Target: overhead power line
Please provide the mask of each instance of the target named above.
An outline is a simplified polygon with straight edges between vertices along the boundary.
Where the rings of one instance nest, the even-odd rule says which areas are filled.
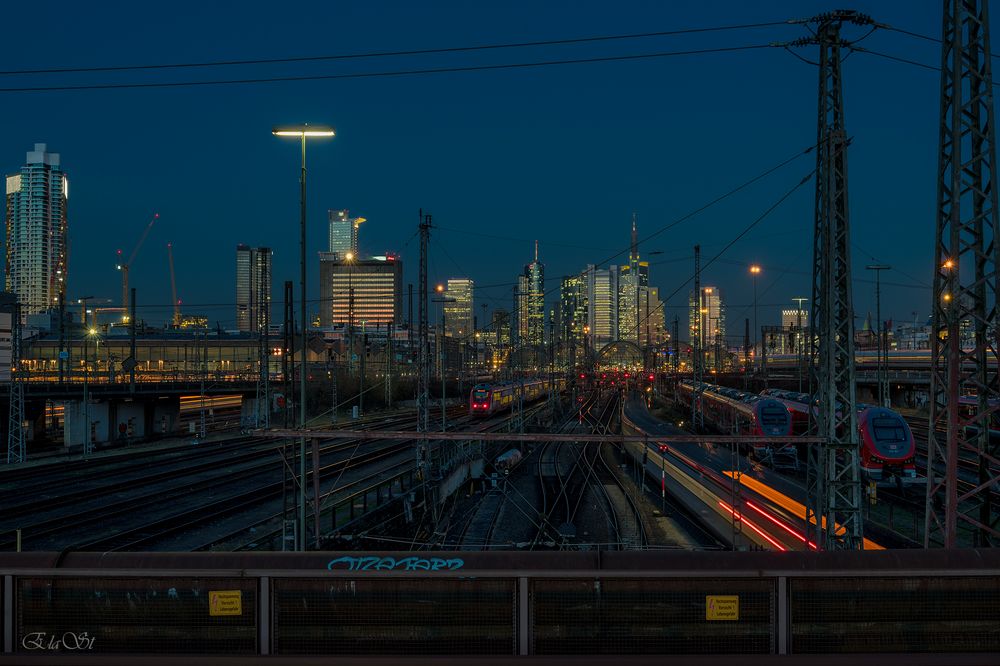
[[[721,47],[624,55],[495,64],[411,69],[371,72],[363,72],[317,75],[287,76],[189,81],[114,83],[13,87],[0,88],[1,93],[68,91],[169,88],[270,83],[396,77],[449,73],[533,68],[564,65],[631,61],[693,55],[736,52],[772,48],[772,44],[756,44],[728,47]]]
[[[770,27],[791,24],[790,20],[768,22],[682,29],[639,33],[597,36],[464,46],[324,55],[174,63],[76,67],[57,67],[0,71],[0,75],[26,75],[130,71],[253,65],[332,61],[481,51],[616,41]]]

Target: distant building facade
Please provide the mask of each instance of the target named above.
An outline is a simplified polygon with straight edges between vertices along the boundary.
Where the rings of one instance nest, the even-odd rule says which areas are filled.
[[[240,243],[236,250],[236,307],[237,329],[244,332],[260,332],[270,323],[272,250],[265,247],[251,247]]]
[[[715,286],[703,286],[701,290],[701,299],[697,298],[693,289],[689,294],[689,328],[692,347],[701,346],[705,361],[703,368],[710,370],[719,368],[725,356],[726,322],[725,308],[721,290]]]
[[[18,173],[6,176],[6,290],[16,294],[24,315],[39,313],[58,306],[61,294],[65,294],[68,277],[67,219],[68,179],[61,167],[59,154],[48,152],[46,144],[36,143],[33,150],[27,152],[25,164]]]

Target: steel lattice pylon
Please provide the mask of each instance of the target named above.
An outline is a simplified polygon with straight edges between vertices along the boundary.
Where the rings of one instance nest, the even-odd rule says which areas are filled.
[[[21,334],[20,305],[15,304],[11,313],[11,370],[7,450],[7,456],[6,460],[8,464],[18,464],[26,461],[26,434],[24,428],[24,380],[19,365],[21,353]]]
[[[828,444],[808,447],[806,521],[807,538],[826,550],[862,548],[863,529],[859,472],[856,402],[853,313],[851,287],[850,238],[846,149],[849,142],[845,130],[841,68],[841,47],[845,45],[840,36],[841,23],[871,24],[871,19],[854,12],[834,12],[814,18],[815,38],[806,41],[820,46],[814,253],[812,296],[814,307],[814,335],[810,336],[812,360],[811,383],[819,402],[815,417],[818,435],[826,439]]]
[[[939,152],[933,303],[931,395],[925,530],[925,546],[1000,546],[997,510],[990,498],[1000,480],[1000,447],[990,441],[990,426],[1000,393],[996,364],[998,360],[997,300],[998,290],[998,227],[997,193],[994,183],[996,158],[988,13],[986,0],[944,0]],[[978,461],[978,482],[959,487],[958,464],[963,452]],[[976,396],[964,413],[958,399],[965,394]]]

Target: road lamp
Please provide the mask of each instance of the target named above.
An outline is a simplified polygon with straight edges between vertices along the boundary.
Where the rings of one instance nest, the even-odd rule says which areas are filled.
[[[797,302],[797,315],[796,347],[798,371],[799,378],[798,385],[798,392],[802,392],[803,377],[802,360],[802,303],[809,300],[808,298],[800,297],[790,299]]]
[[[883,340],[883,325],[880,310],[880,275],[883,270],[891,270],[891,266],[882,264],[866,265],[866,269],[874,271],[876,278],[876,312],[877,324],[876,328],[877,356],[877,362],[876,366],[878,387],[878,400],[881,407],[889,407],[887,367],[883,368],[883,355],[886,367],[888,354],[887,339]]]
[[[307,362],[306,347],[307,316],[306,311],[306,176],[306,138],[334,137],[336,132],[331,127],[305,124],[296,126],[275,127],[271,130],[274,136],[299,138],[301,142],[300,198],[300,284],[301,336],[300,409],[300,427],[303,432],[300,438],[299,526],[297,538],[298,551],[306,551],[306,499],[305,495],[306,477],[306,442],[304,433],[306,421],[306,366]]]
[[[84,351],[83,355],[84,365],[84,441],[84,447],[83,452],[85,457],[93,453],[93,443],[90,431],[91,427],[90,423],[89,402],[89,364],[88,343],[91,336],[96,338],[97,328],[88,328],[84,336]],[[96,370],[96,360],[98,355],[95,350],[95,372]]]
[[[349,368],[349,373],[353,378],[355,369],[354,360],[354,340],[353,335],[354,313],[353,269],[355,257],[354,253],[349,251],[345,255],[345,262],[348,267],[348,310],[347,333],[348,354]]]
[[[749,267],[749,271],[752,276],[754,301],[754,321],[753,344],[753,348],[755,351],[754,365],[756,365],[756,335],[758,331],[758,307],[757,284],[757,279],[762,270],[759,265],[754,264]]]

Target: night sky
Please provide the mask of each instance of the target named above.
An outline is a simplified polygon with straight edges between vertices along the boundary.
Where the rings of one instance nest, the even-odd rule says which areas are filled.
[[[429,75],[132,90],[0,92],[0,168],[14,174],[36,141],[59,153],[70,178],[70,298],[87,295],[121,298],[115,251],[130,253],[154,211],[161,215],[131,270],[143,318],[162,323],[171,311],[166,244],[173,242],[183,309],[233,328],[235,245],[239,242],[275,248],[275,299],[281,297],[280,281],[298,277],[298,145],[270,134],[273,124],[305,122],[333,124],[339,136],[309,144],[309,241],[310,299],[318,297],[316,251],[326,250],[326,210],[344,207],[363,217],[362,251],[403,253],[407,282],[417,281],[417,208],[433,213],[431,279],[472,276],[489,306],[510,308],[512,285],[538,238],[550,289],[557,290],[558,278],[627,250],[632,211],[636,211],[641,239],[816,142],[817,68],[778,48],[641,60]],[[194,62],[392,51],[637,33],[805,18],[843,2],[505,2],[169,3],[20,3],[6,7],[0,61],[2,70]],[[898,269],[883,274],[883,318],[925,320],[929,312],[934,213],[939,74],[858,52],[844,62],[855,285],[855,309],[861,317],[874,308],[874,284],[863,268],[875,258]],[[803,26],[782,25],[754,29],[555,46],[324,62],[125,72],[0,76],[0,87],[257,78],[513,63],[765,44],[807,35]],[[810,296],[814,185],[810,180],[703,273],[703,282],[721,287],[729,307],[730,333],[742,333],[742,318],[752,315],[752,288],[746,265],[759,262],[760,323],[774,323],[793,296]],[[667,317],[684,319],[695,242],[706,262],[815,167],[815,158],[804,156],[724,202],[640,245],[640,254],[652,261],[651,282],[669,296]],[[921,1],[856,2],[851,6],[893,26],[939,38],[941,4]],[[934,65],[940,61],[939,45],[881,29],[862,42],[864,47]],[[867,31],[848,26],[844,37],[859,38]],[[795,51],[815,60],[817,46]]]

